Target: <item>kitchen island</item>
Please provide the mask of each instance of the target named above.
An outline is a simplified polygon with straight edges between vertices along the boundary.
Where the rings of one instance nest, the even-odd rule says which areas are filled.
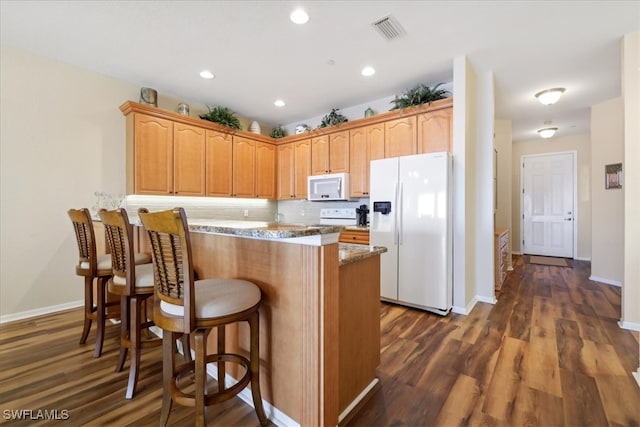
[[[260,314],[261,389],[267,414],[276,425],[333,426],[347,419],[358,402],[367,398],[376,387],[377,381],[375,370],[380,360],[380,324],[379,320],[380,256],[387,249],[358,245],[345,245],[337,243],[341,227],[198,220],[189,220],[194,268],[198,278],[227,277],[250,280],[260,286],[263,296]],[[248,354],[248,326],[241,323],[227,328],[226,337],[228,350]],[[215,331],[209,341],[209,352],[215,352]],[[229,375],[238,378],[240,374],[229,369]],[[209,374],[216,375],[214,367]]]

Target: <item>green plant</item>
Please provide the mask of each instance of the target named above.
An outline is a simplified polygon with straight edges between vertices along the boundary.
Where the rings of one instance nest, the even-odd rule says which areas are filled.
[[[409,107],[426,103],[430,103],[437,100],[446,98],[450,92],[444,89],[438,88],[445,83],[440,83],[432,87],[427,86],[423,84],[419,84],[412,88],[405,91],[400,97],[396,96],[391,102],[395,105],[390,111]]]
[[[332,109],[331,112],[324,116],[319,126],[317,127],[322,128],[337,125],[349,121],[345,116],[338,112],[340,109]]]
[[[218,106],[213,108],[208,106],[209,111],[208,113],[199,115],[200,118],[206,120],[210,121],[235,129],[240,130],[241,126],[239,120],[229,108],[225,107]]]
[[[277,127],[273,128],[270,134],[271,137],[274,138],[281,138],[285,136],[285,130],[281,127],[283,126],[279,124]]]

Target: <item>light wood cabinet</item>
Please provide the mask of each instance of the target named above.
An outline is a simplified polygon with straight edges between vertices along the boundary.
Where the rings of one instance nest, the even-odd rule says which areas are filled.
[[[305,139],[294,143],[294,166],[295,170],[294,175],[294,199],[306,199],[308,194],[307,181],[308,176],[311,175],[311,161],[312,157],[311,148],[311,139]]]
[[[351,130],[349,136],[350,151],[349,155],[350,165],[350,197],[367,197],[369,193],[370,160],[374,160],[384,158],[384,123],[380,123]]]
[[[233,139],[233,162],[232,197],[239,197],[252,198],[256,196],[255,185],[255,180],[256,176],[255,169],[255,141],[251,140],[247,138],[234,136]]]
[[[385,122],[385,157],[388,158],[417,154],[416,116],[411,116]]]
[[[174,194],[185,196],[205,196],[206,181],[205,178],[205,129],[181,123],[174,123],[173,128],[173,139],[174,161],[173,166]]]
[[[158,118],[144,114],[135,114],[134,119],[133,141],[134,159],[134,177],[133,188],[135,194],[152,195],[169,195],[174,193],[173,180],[173,123],[169,120]]]
[[[233,145],[232,136],[225,133],[212,130],[206,130],[206,195],[217,197],[231,197],[233,189],[232,183],[233,181]]]
[[[452,130],[453,108],[447,108],[426,113],[417,116],[417,141],[419,153],[446,152],[451,152],[452,136]]]
[[[349,131],[341,131],[312,138],[311,143],[311,169],[312,175],[319,175],[332,173],[349,172]]]
[[[369,245],[369,234],[370,236],[369,230],[344,229],[340,234],[339,238],[339,242],[345,243],[360,244]]]
[[[257,141],[255,148],[255,186],[256,192],[255,196],[259,198],[274,199],[276,198],[276,191],[275,187],[276,179],[276,147],[273,145]]]
[[[294,180],[295,168],[294,143],[288,143],[277,147],[277,163],[278,167],[277,186],[277,198],[280,200],[293,199],[295,196]]]
[[[509,229],[496,229],[494,232],[494,257],[495,263],[494,267],[495,281],[495,288],[498,292],[505,281],[509,265],[508,259],[509,253]]]
[[[277,197],[279,200],[300,199],[305,199],[307,196],[307,177],[310,173],[311,169],[311,143],[310,139],[300,141],[277,146],[278,167],[277,186]]]

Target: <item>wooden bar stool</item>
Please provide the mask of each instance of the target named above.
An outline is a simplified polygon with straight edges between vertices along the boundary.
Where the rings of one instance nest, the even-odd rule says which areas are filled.
[[[259,383],[259,306],[261,298],[261,289],[249,281],[234,279],[211,279],[195,280],[191,257],[191,246],[185,212],[181,207],[173,210],[151,213],[144,209],[139,209],[139,216],[151,242],[155,281],[154,318],[157,325],[163,329],[163,398],[160,425],[166,426],[173,401],[184,406],[196,406],[196,426],[205,426],[205,407],[217,403],[223,402],[238,394],[250,383],[253,401],[260,424],[266,425],[268,421],[264,412]],[[225,352],[224,333],[225,325],[241,321],[248,322],[250,329],[250,359],[238,354],[233,354]],[[175,333],[191,334],[194,338],[195,360],[176,366],[175,355]],[[225,385],[225,363],[239,363],[245,370],[244,376],[227,389]],[[206,385],[206,365],[215,361],[218,365],[218,392],[209,394]],[[208,335],[212,328],[218,328],[218,345],[216,354],[206,355]],[[191,371],[195,371],[195,391],[189,394],[184,391],[188,386],[178,381]]]
[[[143,348],[158,346],[162,343],[159,338],[151,338],[148,333],[144,340],[142,334],[155,324],[148,319],[146,313],[146,302],[148,298],[152,297],[154,288],[153,267],[150,262],[139,264],[135,263],[135,258],[133,242],[133,227],[130,223],[125,209],[120,209],[109,211],[103,209],[99,211],[99,215],[105,227],[107,241],[111,251],[112,269],[112,276],[108,281],[108,291],[120,296],[121,306],[121,340],[120,355],[116,368],[116,372],[120,372],[124,365],[128,352],[130,352],[130,365],[128,383],[125,398],[129,399],[133,398],[137,384],[140,362],[140,353]]]
[[[95,348],[93,357],[100,357],[103,348],[105,324],[106,319],[120,317],[115,310],[108,312],[107,307],[114,305],[118,302],[106,303],[106,285],[112,274],[111,258],[110,254],[97,255],[95,233],[89,209],[82,209],[69,209],[68,215],[72,222],[74,228],[79,254],[79,259],[76,265],[76,275],[84,277],[84,325],[79,344],[84,344],[89,334],[93,319],[97,325]],[[95,300],[94,299],[94,281],[97,281]]]

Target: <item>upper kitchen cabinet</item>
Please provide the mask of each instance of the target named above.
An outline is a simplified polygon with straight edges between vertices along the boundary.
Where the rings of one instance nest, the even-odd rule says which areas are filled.
[[[416,116],[409,116],[385,122],[385,157],[387,158],[403,156],[417,154],[416,118]]]
[[[284,144],[277,147],[277,160],[278,166],[277,183],[277,198],[280,200],[295,199],[306,199],[307,195],[307,176],[310,175],[311,167],[311,139],[306,139],[297,142]]]
[[[277,163],[278,167],[277,190],[277,198],[280,200],[295,198],[294,181],[295,166],[294,155],[294,143],[288,143],[277,147]]]
[[[255,179],[256,175],[255,170],[255,150],[256,144],[253,140],[246,138],[233,136],[233,186],[232,197],[236,197],[251,198],[256,197],[255,184]]]
[[[318,175],[343,172],[349,172],[349,131],[345,130],[312,138],[311,143],[311,169],[312,175]]]
[[[255,173],[256,179],[255,183],[256,197],[268,199],[276,199],[276,190],[275,186],[276,180],[276,148],[274,145],[257,141],[255,148]]]
[[[173,127],[174,171],[174,194],[185,196],[205,196],[205,129],[181,123],[174,123]]]
[[[453,108],[445,108],[418,115],[417,118],[417,134],[418,152],[423,153],[440,152],[444,151],[451,152],[453,117]]]
[[[154,195],[168,195],[173,194],[173,122],[143,114],[128,115],[127,132],[129,136],[127,140],[127,151],[133,151],[134,155],[127,159],[128,169],[132,166],[133,174],[128,174],[127,185],[127,193]]]
[[[349,156],[350,164],[350,197],[369,197],[369,183],[370,161],[384,158],[385,131],[383,122],[350,130],[350,152]]]
[[[233,181],[233,165],[232,161],[233,157],[233,136],[222,132],[211,130],[206,130],[206,196],[231,197],[233,189],[232,183]]]

